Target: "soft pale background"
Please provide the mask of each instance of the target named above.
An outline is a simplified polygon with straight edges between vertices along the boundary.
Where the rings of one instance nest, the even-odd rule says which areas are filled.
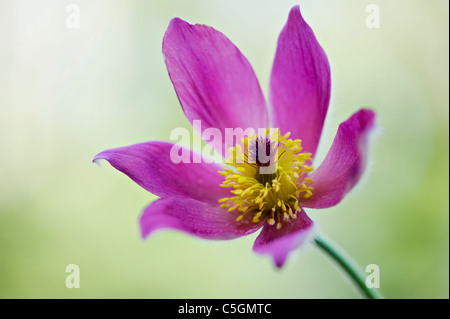
[[[269,261],[250,252],[255,235],[230,242],[207,242],[174,232],[162,232],[145,242],[140,239],[137,223],[141,210],[155,198],[105,163],[101,169],[90,161],[100,150],[154,139],[167,140],[174,127],[191,127],[182,112],[167,74],[161,52],[161,40],[170,19],[176,15],[193,23],[208,24],[225,33],[242,51],[252,64],[266,93],[277,37],[295,1],[185,1],[43,1],[1,0],[0,8],[0,298],[51,297],[62,298],[97,297],[200,298],[204,297],[241,298],[350,298],[359,296],[322,252],[312,246],[299,250],[280,272]],[[378,264],[381,270],[381,291],[389,298],[449,298],[449,197],[448,0],[355,1],[300,1],[303,13],[328,55],[332,69],[333,87],[331,109],[320,148],[319,159],[325,155],[339,123],[363,105],[377,110],[381,131],[372,147],[370,171],[363,184],[337,207],[309,213],[319,229],[345,248],[361,265]],[[70,2],[80,6],[81,28],[74,30],[65,27],[65,8]],[[81,289],[67,289],[65,267],[72,262],[81,267]],[[371,3],[379,4],[381,11],[381,29],[367,29],[365,7]]]

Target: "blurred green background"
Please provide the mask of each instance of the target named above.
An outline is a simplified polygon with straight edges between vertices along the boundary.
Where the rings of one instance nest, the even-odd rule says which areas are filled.
[[[104,149],[156,139],[168,141],[171,130],[177,127],[191,128],[182,111],[166,71],[161,51],[162,38],[170,19],[177,16],[190,22],[210,25],[223,32],[238,46],[254,67],[266,96],[270,72],[278,35],[292,6],[299,3],[303,13],[328,55],[332,71],[332,99],[318,158],[323,160],[339,124],[362,106],[373,108],[378,114],[380,132],[372,145],[369,171],[361,184],[337,207],[308,213],[322,232],[332,238],[362,265],[378,264],[381,272],[381,290],[387,298],[449,298],[449,292],[449,21],[447,0],[347,1],[242,1],[238,0],[120,1],[93,0],[47,1],[0,0],[0,298],[353,298],[359,296],[347,280],[319,249],[311,245],[297,251],[281,270],[277,270],[269,259],[253,254],[251,249],[255,235],[228,242],[209,242],[171,231],[161,232],[144,242],[140,237],[137,222],[142,209],[155,198],[104,162],[102,169],[91,163],[93,156]],[[368,29],[365,24],[366,5],[376,3],[380,9],[380,29]],[[80,289],[66,289],[66,264],[80,265]],[[66,28],[66,6],[73,3],[80,9],[80,29]]]

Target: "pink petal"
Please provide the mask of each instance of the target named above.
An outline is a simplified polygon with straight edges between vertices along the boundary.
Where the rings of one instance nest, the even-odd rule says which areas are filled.
[[[155,142],[153,141],[124,147],[106,150],[96,155],[94,161],[101,159],[105,159],[114,167],[125,174],[142,187],[148,191],[158,196],[164,197],[171,196],[185,196],[214,204],[217,204],[217,199],[229,196],[229,190],[219,187],[224,178],[218,174],[218,170],[222,170],[221,166],[214,163],[208,164],[203,161],[201,163],[185,163],[181,162],[177,164],[173,163],[170,156],[170,152],[174,144],[163,142]],[[191,162],[193,158],[193,152],[185,148],[182,149],[190,155]]]
[[[302,209],[298,214],[297,219],[290,222],[283,222],[281,229],[277,230],[275,225],[271,226],[269,225],[265,225],[254,243],[253,251],[259,254],[266,254],[271,255],[277,267],[282,267],[289,253],[305,242],[306,242],[313,228],[313,223]]]
[[[259,84],[251,65],[230,40],[221,33],[210,27],[202,25],[192,25],[178,18],[173,18],[170,23],[163,40],[163,51],[169,74],[185,114],[191,123],[195,120],[201,120],[202,130],[211,127],[221,130],[223,140],[225,136],[225,128],[255,128],[265,128],[269,125],[266,104]],[[223,151],[217,148],[223,156]]]
[[[325,208],[333,206],[339,203],[350,190],[356,185],[363,173],[366,165],[368,133],[371,131],[375,123],[375,113],[367,109],[363,109],[352,115],[347,121],[340,124],[338,131],[331,147],[324,161],[310,176],[313,181],[313,196],[308,200],[300,204],[305,207],[316,208]]]
[[[277,127],[283,132],[291,132],[291,137],[301,139],[304,151],[314,154],[318,145],[329,102],[331,85],[329,64],[325,53],[317,41],[312,30],[302,17],[299,6],[295,6],[290,12],[287,23],[280,34],[270,81],[270,101],[272,106],[273,120],[273,127]]]
[[[212,206],[200,201],[188,198],[180,198],[175,197],[159,199],[149,205],[144,211],[139,222],[143,238],[145,238],[155,231],[161,229],[174,229],[206,239],[231,239],[243,236],[252,233],[261,227],[261,223],[257,224],[252,223],[251,219],[244,219],[239,222],[235,221],[240,212],[229,212],[225,209]]]

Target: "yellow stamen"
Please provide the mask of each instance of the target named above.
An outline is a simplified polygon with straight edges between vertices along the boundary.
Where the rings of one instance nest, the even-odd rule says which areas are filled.
[[[314,181],[307,175],[313,171],[313,167],[305,164],[311,161],[311,153],[302,153],[301,140],[288,139],[290,132],[281,137],[279,130],[275,130],[270,136],[267,129],[264,136],[253,135],[242,139],[242,147],[238,144],[229,150],[230,157],[227,162],[228,166],[218,173],[226,178],[220,186],[226,188],[231,188],[230,192],[232,196],[220,199],[220,207],[225,208],[232,212],[236,210],[242,213],[235,218],[238,223],[248,214],[253,223],[257,223],[264,219],[270,225],[276,225],[276,229],[281,229],[283,223],[288,223],[297,218],[297,213],[299,209],[299,202],[312,197],[314,188],[310,186]],[[260,151],[265,149],[268,160],[259,159],[258,146]]]

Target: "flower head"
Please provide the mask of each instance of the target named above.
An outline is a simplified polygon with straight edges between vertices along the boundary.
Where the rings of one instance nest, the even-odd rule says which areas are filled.
[[[361,109],[340,125],[330,150],[322,163],[315,170],[312,164],[328,108],[331,84],[329,63],[312,30],[301,16],[298,5],[290,11],[287,23],[280,34],[270,80],[269,97],[272,118],[270,122],[264,96],[250,63],[222,33],[203,25],[192,25],[178,18],[171,21],[163,40],[163,51],[168,71],[184,112],[190,121],[200,120],[208,127],[218,128],[224,137],[226,128],[277,128],[271,131],[267,129],[263,134],[250,134],[227,150],[226,143],[218,143],[216,150],[223,154],[229,150],[225,166],[214,163],[174,163],[169,156],[174,144],[154,141],[104,151],[95,156],[94,160],[104,159],[148,191],[160,197],[145,209],[139,221],[143,238],[161,228],[176,229],[205,239],[231,239],[252,233],[262,228],[253,248],[256,253],[271,255],[280,268],[291,251],[307,240],[314,224],[303,208],[325,208],[337,205],[356,184],[364,171],[366,159],[367,137],[374,125],[375,115],[371,110]],[[192,158],[197,155],[193,151],[183,148]]]

